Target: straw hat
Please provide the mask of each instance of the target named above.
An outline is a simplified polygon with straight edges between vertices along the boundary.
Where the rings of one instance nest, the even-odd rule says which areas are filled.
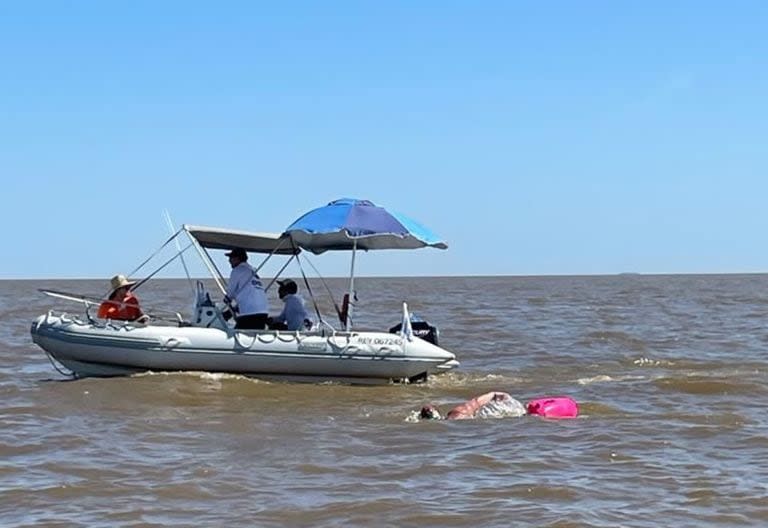
[[[118,274],[111,278],[110,282],[111,284],[111,289],[109,295],[110,296],[118,289],[124,287],[131,286],[137,283],[134,281],[129,281],[123,274]]]

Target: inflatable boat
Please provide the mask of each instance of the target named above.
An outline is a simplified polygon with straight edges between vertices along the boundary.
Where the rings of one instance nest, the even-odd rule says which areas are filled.
[[[354,252],[358,249],[448,247],[411,221],[407,232],[399,233],[390,225],[374,234],[376,226],[364,225],[361,236],[356,234],[359,227],[330,226],[325,216],[320,218],[319,227],[302,217],[302,225],[293,225],[283,234],[257,233],[226,229],[183,225],[162,247],[184,232],[202,259],[222,293],[227,290],[208,250],[240,248],[249,252],[298,258],[303,249],[319,254],[329,250],[353,250],[349,293],[345,295],[344,309],[338,313],[342,328],[337,330],[317,312],[318,320],[311,328],[294,331],[234,329],[233,321],[226,319],[226,305],[211,302],[211,297],[198,280],[195,307],[191,320],[186,321],[179,315],[171,319],[153,318],[149,324],[94,318],[89,311],[102,300],[48,291],[43,293],[84,303],[85,315],[51,311],[36,318],[31,327],[32,340],[54,360],[70,370],[75,377],[116,376],[148,371],[200,371],[234,373],[252,376],[318,380],[325,379],[361,382],[396,380],[417,381],[459,366],[455,355],[437,345],[437,330],[422,321],[414,322],[404,302],[401,323],[388,332],[352,329],[350,299],[354,297]],[[379,223],[382,212],[370,202],[342,200],[328,205],[336,219],[339,210],[356,208],[356,222],[367,215]],[[154,273],[132,287],[140,287]],[[178,257],[184,253],[177,241]]]
[[[375,380],[416,381],[457,366],[454,354],[415,336],[377,332],[339,331],[325,328],[307,331],[236,330],[225,325],[207,326],[170,326],[111,321],[101,321],[51,312],[37,318],[32,324],[31,333],[34,342],[78,377],[124,375],[146,371],[197,371],[222,372],[256,376],[325,379],[355,382],[370,382]]]

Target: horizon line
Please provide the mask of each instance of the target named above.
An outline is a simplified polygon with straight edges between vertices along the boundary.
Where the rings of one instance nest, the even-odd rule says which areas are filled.
[[[574,273],[522,274],[474,274],[420,275],[356,275],[354,279],[388,279],[411,278],[490,278],[513,277],[519,278],[542,277],[615,277],[622,276],[626,277],[641,276],[700,276],[743,275],[761,275],[768,274],[768,271],[737,271],[733,272],[625,272],[603,273]],[[0,277],[0,281],[40,281],[63,280],[81,280],[86,281],[109,280],[104,277]],[[174,277],[158,277],[150,280],[213,280],[211,276],[195,277],[172,276]],[[349,279],[349,275],[339,276],[309,277],[308,280],[327,279]],[[264,276],[268,278],[276,278],[269,276]]]

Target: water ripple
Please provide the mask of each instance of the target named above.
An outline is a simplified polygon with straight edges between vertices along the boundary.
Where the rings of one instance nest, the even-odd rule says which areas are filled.
[[[102,292],[103,281],[0,281],[4,325],[0,331],[0,455],[0,526],[444,526],[619,527],[694,526],[705,528],[763,525],[768,505],[768,423],[764,403],[768,397],[768,335],[763,324],[768,313],[767,275],[724,276],[476,277],[413,279],[360,278],[357,325],[388,327],[398,322],[401,300],[441,328],[441,344],[458,353],[462,368],[419,385],[352,386],[336,384],[291,384],[207,373],[148,373],[127,378],[63,381],[28,337],[31,319],[58,303],[37,293],[39,287],[87,293]],[[493,389],[505,391],[522,402],[545,395],[568,395],[579,401],[581,416],[575,420],[546,420],[531,416],[449,422],[408,420],[426,402],[446,408]],[[184,281],[163,280],[147,284],[141,300],[161,310],[189,305],[189,287]],[[331,288],[343,293],[346,281],[330,280]]]

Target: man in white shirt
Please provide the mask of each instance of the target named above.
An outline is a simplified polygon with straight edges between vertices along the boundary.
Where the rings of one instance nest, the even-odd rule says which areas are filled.
[[[246,251],[240,247],[226,253],[232,268],[227,288],[227,293],[224,300],[228,305],[235,301],[237,312],[235,329],[266,329],[268,318],[268,301],[262,283],[255,271],[247,262],[248,258]]]
[[[304,299],[298,295],[298,287],[294,280],[289,279],[281,281],[277,281],[279,285],[278,294],[280,298],[284,303],[284,307],[281,313],[271,319],[270,328],[278,330],[287,330],[291,331],[305,329],[311,327],[312,323],[311,318],[305,306]]]

